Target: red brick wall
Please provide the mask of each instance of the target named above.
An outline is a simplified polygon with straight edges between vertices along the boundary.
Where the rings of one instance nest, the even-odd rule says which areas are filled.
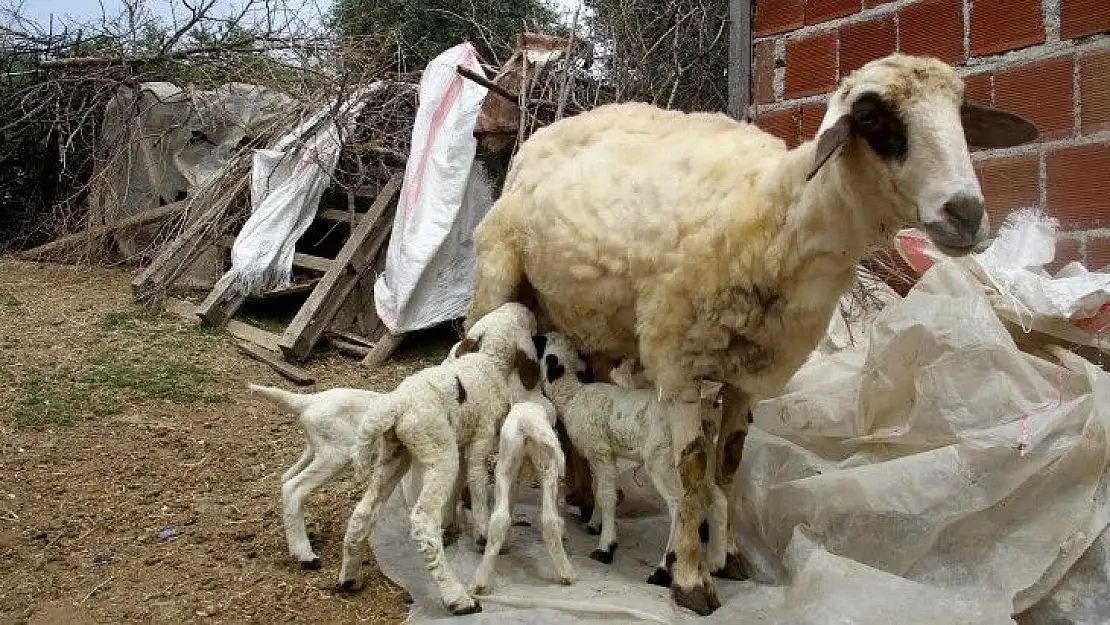
[[[1045,207],[1062,222],[1057,264],[1076,258],[1095,270],[1110,264],[1110,0],[753,0],[753,64],[751,116],[758,125],[784,139],[791,146],[812,138],[825,112],[825,100],[841,78],[868,61],[895,51],[935,56],[958,66],[970,98],[1024,115],[1039,125],[1041,140],[1015,149],[973,151],[973,156],[995,228],[1012,209],[1032,206]]]

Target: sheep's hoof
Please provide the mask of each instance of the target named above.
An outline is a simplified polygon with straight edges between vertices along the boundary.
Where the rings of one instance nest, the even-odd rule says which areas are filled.
[[[657,567],[646,580],[648,584],[664,587],[670,587],[672,583],[672,577],[670,573],[667,569],[661,567]]]
[[[319,570],[322,566],[320,557],[315,557],[310,560],[304,561],[299,561],[301,568],[307,570]]]
[[[699,538],[702,543],[707,543],[709,539],[709,526],[707,520],[703,520],[698,529]]]
[[[607,550],[596,549],[592,551],[589,557],[594,560],[606,564],[611,564],[613,560],[614,554],[617,547],[617,543],[612,543]]]
[[[721,606],[715,592],[711,587],[707,589],[704,585],[698,584],[688,589],[684,589],[678,586],[672,586],[672,597],[676,604],[692,611],[701,616],[708,616]]]
[[[336,588],[336,591],[340,593],[354,593],[360,591],[362,588],[362,582],[358,579],[350,579],[341,581]]]
[[[600,527],[596,528],[587,524],[586,529],[587,533],[591,535],[600,535],[601,531]]]
[[[723,567],[712,573],[714,577],[736,580],[743,580],[748,578],[744,562],[737,553],[728,553]]]
[[[456,603],[448,606],[449,611],[455,616],[460,616],[477,613],[482,611],[480,603],[471,599],[469,603],[463,602]]]

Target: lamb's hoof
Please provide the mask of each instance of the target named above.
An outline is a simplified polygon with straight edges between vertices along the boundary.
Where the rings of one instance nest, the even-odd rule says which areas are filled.
[[[613,560],[614,555],[617,545],[614,543],[609,546],[608,550],[595,549],[591,553],[589,557],[594,560],[606,564],[611,564]]]
[[[702,543],[707,543],[709,539],[709,526],[707,520],[703,520],[698,529],[699,538]]]
[[[678,586],[672,586],[672,597],[676,604],[692,611],[701,616],[708,616],[721,606],[714,589],[699,584],[688,589],[684,589]]]
[[[450,546],[456,543],[459,535],[458,531],[444,531],[442,535],[442,542],[444,546]]]
[[[558,579],[559,584],[566,586],[573,585],[575,582],[575,578],[570,576],[565,576]]]
[[[319,570],[322,566],[320,557],[315,557],[310,560],[304,561],[299,561],[301,568],[307,570]]]
[[[360,591],[362,588],[362,581],[357,579],[342,580],[336,587],[336,591],[340,593],[354,593]]]
[[[648,584],[664,587],[670,587],[672,582],[672,577],[670,573],[667,569],[661,567],[657,567],[646,580]]]
[[[477,546],[484,548],[488,542],[486,536],[479,535],[475,540]]]
[[[728,553],[723,567],[712,573],[713,577],[735,580],[743,580],[748,578],[748,576],[744,562],[737,553]]]
[[[482,611],[480,603],[472,599],[468,602],[461,602],[448,606],[449,611],[455,616],[460,616],[477,613]]]
[[[595,528],[595,527],[588,525],[586,527],[586,532],[591,535],[600,535],[601,531],[600,527]]]

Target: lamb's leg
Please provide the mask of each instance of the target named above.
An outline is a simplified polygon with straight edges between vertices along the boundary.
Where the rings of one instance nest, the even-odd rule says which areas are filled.
[[[560,468],[554,450],[545,449],[539,452],[545,456],[540,460],[541,506],[541,520],[542,536],[560,584],[567,585],[573,584],[576,577],[572,566],[567,556],[563,542],[564,532],[564,524],[558,510],[557,500]]]
[[[283,519],[289,553],[305,568],[314,570],[320,568],[320,559],[314,552],[307,535],[303,513],[303,502],[315,489],[326,482],[348,462],[343,456],[322,454],[315,456],[311,463],[282,485],[282,497]]]
[[[731,579],[746,579],[748,566],[739,553],[736,535],[738,528],[734,483],[736,473],[741,461],[744,442],[751,419],[751,397],[738,389],[725,385],[724,390],[722,420],[717,446],[717,468],[715,481],[723,493],[724,510],[718,512],[717,524],[724,528],[723,557],[718,554],[715,562],[720,568],[714,570],[714,575]],[[713,558],[713,544],[711,540],[710,557]],[[715,522],[711,518],[710,527]]]
[[[361,576],[362,548],[369,545],[369,540],[386,502],[410,465],[410,456],[403,450],[398,450],[394,453],[382,455],[382,461],[374,465],[367,480],[366,490],[349,518],[342,548],[343,556],[339,577],[338,590],[347,592],[360,590],[362,586]]]
[[[588,524],[594,512],[594,494],[595,486],[589,465],[584,458],[572,444],[561,420],[556,422],[555,429],[561,448],[564,452],[566,469],[564,479],[566,487],[566,493],[564,500],[567,505],[578,507],[580,511],[579,520]]]
[[[457,539],[459,532],[457,514],[457,510],[465,484],[464,477],[461,473],[456,480],[449,499],[445,504],[443,525],[444,529],[443,534],[444,545],[448,546],[454,543]]]
[[[672,576],[671,571],[675,558],[677,517],[681,499],[682,489],[681,481],[673,463],[672,457],[649,458],[647,465],[648,474],[655,488],[667,506],[670,525],[667,544],[661,562],[646,581],[651,584],[667,587],[672,585]]]
[[[498,439],[496,430],[487,433],[478,432],[467,450],[466,466],[468,489],[471,494],[471,513],[473,534],[476,545],[480,548],[485,546],[487,539],[487,529],[489,518],[488,485],[488,474],[486,464],[486,460],[493,451]]]
[[[291,479],[302,471],[312,461],[313,455],[313,449],[311,443],[305,445],[305,447],[299,459],[284,472],[281,478],[283,484]]]
[[[602,509],[595,498],[595,505],[591,506],[586,528],[587,533],[594,535],[600,535],[602,530],[603,525],[601,516],[602,514]],[[596,472],[591,470],[591,491],[594,493],[600,493],[599,480],[599,476]]]
[[[519,472],[522,450],[518,440],[514,440],[508,437],[502,437],[498,455],[495,477],[495,505],[489,521],[489,533],[483,557],[476,571],[473,584],[475,594],[489,594],[490,580],[494,572],[496,562],[511,523],[510,503],[513,492],[512,486]]]
[[[713,581],[702,557],[698,528],[706,509],[707,490],[706,485],[706,442],[701,423],[698,387],[684,389],[673,398],[672,442],[676,456],[676,462],[683,489],[677,518],[676,537],[677,544],[675,564],[673,568],[672,595],[676,603],[701,615],[712,614],[720,605]]]
[[[590,465],[597,478],[596,505],[601,509],[601,530],[598,548],[589,555],[591,559],[607,564],[611,563],[617,546],[615,529],[616,485],[617,473],[615,459],[611,458],[590,458]]]

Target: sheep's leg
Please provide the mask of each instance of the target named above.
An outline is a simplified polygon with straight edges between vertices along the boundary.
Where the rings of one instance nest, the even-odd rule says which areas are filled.
[[[660,563],[646,581],[650,584],[668,587],[672,584],[671,570],[676,557],[675,551],[677,519],[682,489],[681,481],[673,464],[672,458],[666,457],[649,458],[648,467],[648,474],[655,488],[666,504],[670,523],[668,540]]]
[[[676,537],[677,546],[675,563],[673,570],[672,596],[677,604],[704,616],[713,613],[720,605],[712,578],[702,556],[698,528],[706,509],[706,440],[701,424],[698,388],[686,388],[673,399],[672,442],[683,490],[677,518]]]
[[[541,463],[541,520],[542,536],[560,584],[567,585],[573,584],[575,580],[575,573],[566,553],[563,542],[564,532],[564,523],[558,512],[557,499],[559,484],[559,468],[552,449],[541,452],[546,456]]]
[[[305,568],[314,570],[320,568],[320,559],[314,552],[307,535],[303,513],[303,501],[317,488],[323,484],[341,469],[347,462],[345,457],[318,454],[308,466],[282,485],[283,521],[289,553]]]
[[[597,477],[596,504],[601,510],[601,530],[598,547],[590,555],[591,559],[607,564],[611,563],[617,546],[615,529],[616,485],[617,473],[615,459],[610,458],[590,459],[591,468]]]
[[[705,535],[701,539],[708,542],[706,559],[708,569],[716,576],[728,577],[728,575],[718,575],[725,570],[727,541],[728,537],[727,516],[727,498],[718,481],[720,458],[719,444],[720,440],[720,421],[714,413],[714,398],[702,397],[700,411],[705,418],[702,424],[707,443],[707,465],[706,482],[708,497],[708,508],[706,518],[702,525],[705,529]]]
[[[473,534],[476,545],[481,548],[485,546],[487,539],[487,528],[489,519],[488,478],[486,460],[493,451],[498,439],[496,431],[489,433],[478,432],[474,440],[467,449],[466,465],[468,486],[471,496],[471,511]]]
[[[393,453],[384,454],[381,461],[372,467],[363,496],[360,500],[349,518],[342,548],[343,556],[339,577],[338,590],[348,592],[356,591],[362,588],[361,574],[362,548],[369,545],[369,540],[378,521],[385,503],[410,466],[410,456],[405,450],[397,450]]]
[[[502,437],[498,455],[495,477],[495,505],[489,521],[489,533],[483,557],[476,571],[473,585],[475,594],[489,594],[490,580],[494,572],[496,561],[506,537],[511,521],[510,503],[512,495],[512,486],[519,472],[522,451],[519,440],[514,440],[509,437]]]
[[[464,330],[468,332],[476,321],[503,304],[514,300],[521,284],[525,277],[521,258],[516,243],[516,237],[510,232],[505,232],[504,223],[492,220],[479,225],[474,231],[474,242],[477,255],[477,275],[475,287],[464,323]],[[508,207],[500,207],[497,216],[505,213]],[[510,198],[504,196],[497,201],[501,203],[510,201]]]
[[[717,469],[715,479],[724,499],[724,510],[718,512],[717,524],[724,528],[723,556],[718,555],[715,564],[721,568],[714,569],[714,575],[731,579],[746,579],[748,568],[744,559],[740,556],[737,541],[738,522],[735,498],[734,479],[741,461],[744,442],[751,419],[751,397],[734,387],[726,385],[724,389],[722,420],[717,443]],[[711,542],[710,553],[713,558],[713,543]],[[709,522],[712,528],[714,519]]]

